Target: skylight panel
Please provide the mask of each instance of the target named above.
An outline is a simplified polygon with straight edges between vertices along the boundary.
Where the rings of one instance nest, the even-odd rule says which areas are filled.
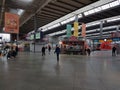
[[[96,12],[100,12],[102,10],[101,7],[98,7],[93,10]]]
[[[60,23],[58,23],[51,26],[47,28],[49,29],[52,29],[57,27],[60,26]]]
[[[88,13],[91,14],[95,13],[94,9],[90,10],[89,9]]]
[[[24,12],[24,10],[22,9],[18,9],[18,10],[17,14],[21,16]]]
[[[82,14],[80,14],[79,13],[78,18],[82,18]]]
[[[74,21],[75,20],[75,16],[74,16],[70,18],[70,21]]]
[[[116,18],[115,18],[107,20],[107,22],[111,22],[120,20],[120,17]]]
[[[85,12],[84,13],[85,16],[89,15],[89,12],[87,11]]]
[[[94,9],[84,12],[84,14],[85,16],[95,13],[95,10]]]
[[[110,5],[108,4],[101,6],[102,10],[109,9],[110,7]]]
[[[115,1],[110,3],[110,7],[114,7],[119,5],[119,1]]]
[[[70,21],[74,21],[75,20],[75,16],[72,17],[67,19],[61,22],[62,25],[70,22]]]

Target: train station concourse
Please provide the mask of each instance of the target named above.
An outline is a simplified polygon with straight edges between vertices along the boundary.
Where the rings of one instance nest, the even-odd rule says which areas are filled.
[[[0,90],[120,90],[120,28],[120,0],[0,0]]]

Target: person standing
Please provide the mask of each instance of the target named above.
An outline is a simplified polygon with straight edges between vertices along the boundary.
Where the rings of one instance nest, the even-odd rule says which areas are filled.
[[[86,48],[88,49],[85,51],[87,51],[87,55],[90,56],[91,51],[90,48]]]
[[[42,56],[46,55],[45,54],[45,47],[43,45],[41,52],[42,50]]]
[[[113,46],[112,51],[112,56],[116,56],[116,48],[117,47]]]
[[[15,47],[16,57],[18,54],[19,49],[18,46]]]
[[[56,45],[56,48],[54,53],[56,53],[57,57],[57,61],[59,61],[59,59],[60,49],[58,45]]]

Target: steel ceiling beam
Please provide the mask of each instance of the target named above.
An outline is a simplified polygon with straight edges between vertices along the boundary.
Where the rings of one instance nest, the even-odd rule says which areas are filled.
[[[26,22],[37,13],[41,11],[41,9],[45,7],[46,5],[52,1],[53,0],[43,0],[43,4],[33,13],[28,16],[25,20],[21,22],[20,26],[21,26]]]
[[[5,8],[5,0],[3,0],[2,5],[1,11],[0,15],[1,13],[0,18],[0,30],[2,28],[3,18],[3,16]]]

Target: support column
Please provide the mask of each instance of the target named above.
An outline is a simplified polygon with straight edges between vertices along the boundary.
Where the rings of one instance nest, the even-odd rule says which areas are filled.
[[[1,13],[0,17],[1,15],[0,20],[0,30],[4,30],[2,29],[3,27],[3,18],[5,7],[5,0],[3,0],[1,10],[0,14]]]
[[[117,33],[119,30],[119,26],[117,26],[116,29]]]
[[[18,45],[19,37],[19,33],[17,33],[17,36],[16,45]]]
[[[101,21],[100,26],[100,38],[102,38],[103,34],[103,21]]]
[[[35,13],[34,18],[34,54],[35,52],[35,48],[36,40],[35,36],[37,29],[37,15]]]
[[[75,15],[75,22],[78,22],[78,15]]]

